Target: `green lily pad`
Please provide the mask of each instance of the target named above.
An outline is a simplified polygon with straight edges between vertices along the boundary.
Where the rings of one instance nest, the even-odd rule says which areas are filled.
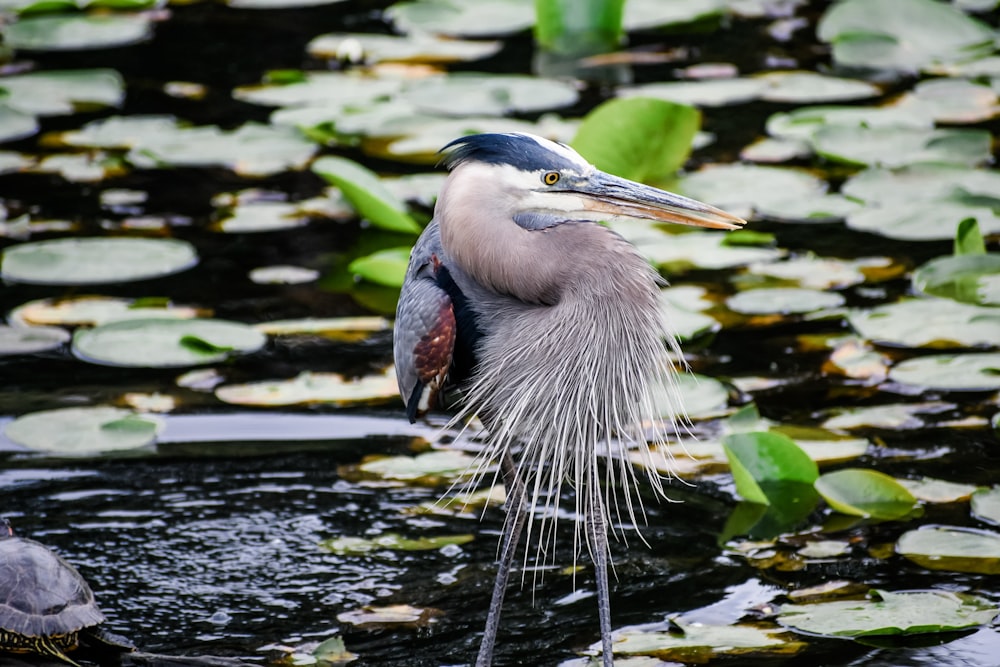
[[[700,114],[692,107],[649,98],[636,97],[625,99],[612,99],[593,109],[583,120],[572,142],[574,148],[601,170],[639,182],[661,181],[672,177],[683,165],[690,153],[692,141],[700,125]]]
[[[410,255],[410,247],[400,247],[382,250],[366,256],[355,259],[348,266],[348,271],[366,280],[382,285],[393,287],[401,287],[405,277]]]
[[[124,409],[108,407],[76,407],[34,412],[20,417],[6,426],[5,435],[14,442],[34,450],[62,454],[86,454],[135,449],[149,445],[154,441],[161,426],[160,422]]]
[[[434,77],[417,81],[406,87],[399,96],[402,100],[411,104],[420,112],[443,116],[458,116],[473,115],[498,116],[516,113],[527,114],[567,107],[576,103],[579,97],[576,87],[560,80],[518,75],[503,75],[461,72],[445,77]]]
[[[891,259],[883,257],[873,257],[845,260],[809,255],[788,258],[779,262],[756,263],[749,266],[746,270],[751,274],[769,277],[796,282],[800,287],[815,289],[838,289],[866,282],[865,269],[881,269],[891,265]]]
[[[1000,173],[994,170],[971,168],[958,165],[930,164],[916,164],[897,169],[877,168],[867,169],[849,178],[842,187],[842,192],[848,196],[862,201],[870,206],[895,207],[915,200],[920,202],[941,201],[963,202],[971,206],[978,202],[980,206],[991,207],[1000,206]],[[949,239],[955,228],[958,220],[944,231]],[[934,204],[926,207],[933,208]]]
[[[880,95],[881,91],[877,86],[862,80],[830,76],[808,71],[782,71],[765,73],[754,77],[766,82],[767,86],[761,91],[760,98],[766,101],[789,103],[828,102],[864,99]]]
[[[979,520],[995,525],[1000,525],[1000,487],[995,486],[988,489],[982,489],[975,492],[971,498],[971,511],[973,516]]]
[[[37,118],[32,114],[28,114],[11,108],[4,104],[0,108],[0,142],[15,141],[35,134],[39,128]]]
[[[282,320],[258,323],[255,328],[269,335],[324,335],[336,338],[346,334],[367,334],[389,330],[393,327],[390,321],[381,317],[343,317],[341,318],[311,318],[292,320]]]
[[[918,415],[939,413],[955,409],[956,405],[942,402],[925,402],[921,403],[913,403],[858,407],[835,410],[833,415],[821,423],[824,428],[839,430],[849,430],[863,428],[873,428],[889,430],[911,430],[923,428],[928,423]]]
[[[722,440],[732,471],[737,493],[745,500],[764,505],[771,505],[770,496],[776,487],[791,485],[812,485],[819,473],[816,464],[792,439],[778,433],[757,431],[729,434]]]
[[[724,242],[728,235],[712,232],[669,233],[641,221],[614,220],[609,223],[610,227],[634,244],[639,251],[652,263],[669,273],[680,273],[694,268],[703,269],[723,269],[758,262],[774,261],[784,256],[784,250],[773,248],[729,245]]]
[[[730,165],[713,165],[680,178],[677,185],[681,194],[730,210],[740,212],[751,209],[761,215],[782,220],[811,221],[830,221],[841,219],[857,206],[836,195],[826,194],[827,185],[823,180],[805,171],[782,167],[734,164]]]
[[[926,294],[952,299],[962,302],[991,306],[1000,306],[1000,291],[997,287],[1000,276],[1000,252],[987,254],[971,254],[935,258],[917,269],[912,276],[914,288]]]
[[[801,605],[793,604],[782,605],[777,620],[783,626],[811,634],[840,637],[859,637],[885,635],[904,635],[951,632],[987,624],[997,615],[998,609],[985,599],[970,595],[935,590],[931,591],[905,591],[901,592],[873,591],[871,599],[862,600],[838,600]]]
[[[363,75],[357,71],[346,72],[305,72],[291,81],[279,80],[263,84],[237,87],[233,92],[233,98],[250,103],[278,107],[321,107],[330,118],[335,118],[344,108],[361,106],[398,94],[407,83],[403,77]]]
[[[957,302],[949,299],[909,299],[871,309],[849,309],[846,314],[851,327],[861,336],[876,343],[915,348],[926,347],[943,348],[987,346],[996,346],[1000,316],[996,309]]]
[[[442,63],[479,60],[496,54],[502,46],[501,41],[445,39],[420,32],[403,36],[377,34],[335,33],[320,35],[308,43],[307,49],[311,56],[319,58],[340,59],[351,53],[360,54],[360,59],[367,63],[392,61],[399,62],[421,62]]]
[[[952,503],[968,501],[977,491],[978,487],[974,485],[958,483],[927,477],[916,479],[897,479],[899,483],[912,493],[917,500],[928,503]]]
[[[180,367],[221,362],[234,355],[254,352],[265,344],[266,336],[248,325],[221,320],[205,319],[182,320],[157,318],[115,321],[89,329],[77,330],[73,337],[73,353],[84,361],[104,365],[149,368]]]
[[[304,167],[319,148],[293,128],[260,125],[255,123],[248,123],[229,132],[213,126],[183,128],[146,135],[134,144],[127,156],[128,161],[140,168],[161,168],[165,166],[203,167],[226,167],[241,175],[258,177]]]
[[[57,327],[47,326],[19,326],[15,327],[0,325],[0,357],[10,355],[31,354],[58,348],[70,339],[70,334],[65,330]]]
[[[953,391],[987,391],[1000,389],[1000,353],[970,353],[955,355],[945,354],[913,358],[902,362],[891,368],[889,378],[901,384],[915,386],[925,389]]]
[[[496,0],[486,3],[471,3],[458,0],[413,0],[394,3],[385,12],[385,18],[392,22],[396,30],[406,33],[421,33],[466,37],[504,36],[530,29],[535,21],[534,0]]]
[[[312,167],[313,171],[331,183],[337,186],[354,208],[375,226],[392,231],[418,233],[421,228],[407,213],[405,204],[394,196],[380,181],[376,174],[354,161],[339,157],[329,156],[317,160]]]
[[[216,218],[213,228],[226,233],[256,233],[298,228],[308,224],[309,218],[296,203],[279,201],[255,201],[236,205]]]
[[[874,470],[853,468],[823,474],[815,482],[815,488],[829,505],[836,511],[845,514],[880,520],[892,520],[904,518],[912,513],[917,505],[916,498],[902,485],[892,477]]]
[[[801,107],[790,111],[771,114],[766,123],[766,129],[772,137],[789,140],[810,141],[819,130],[831,126],[854,127],[904,127],[916,129],[929,129],[933,127],[933,118],[925,109],[909,107],[879,107],[820,105]]]
[[[812,155],[812,147],[804,141],[797,139],[769,138],[765,137],[757,140],[745,147],[740,153],[740,158],[745,161],[760,163],[778,163],[798,159],[806,158]]]
[[[831,125],[818,130],[812,136],[813,149],[821,156],[834,161],[855,165],[897,167],[919,163],[937,163],[973,166],[985,163],[991,158],[992,137],[988,131],[964,129],[924,129],[891,126],[881,127]]]
[[[352,379],[333,373],[322,373],[304,372],[295,377],[285,380],[274,380],[221,386],[214,392],[218,399],[228,404],[262,406],[283,406],[316,403],[328,403],[336,405],[360,405],[375,402],[384,402],[398,397],[398,387],[394,373],[389,372]]]
[[[675,405],[667,394],[660,395],[657,405],[659,416],[665,419],[679,419],[685,417],[693,420],[704,419],[722,414],[728,411],[729,399],[729,391],[723,383],[711,377],[687,373],[681,373],[674,379],[682,402],[682,406]]]
[[[112,116],[87,123],[77,130],[46,136],[53,144],[74,147],[117,148],[130,148],[140,145],[145,137],[167,133],[172,134],[181,127],[175,117],[163,115],[138,115],[134,116]]]
[[[728,298],[726,302],[728,308],[736,312],[747,314],[778,314],[805,313],[838,307],[844,304],[844,297],[837,293],[804,288],[761,288],[742,291]]]
[[[287,9],[311,7],[326,5],[338,4],[346,0],[224,0],[226,5],[234,8],[243,9],[258,9],[262,10],[273,9]]]
[[[198,261],[194,247],[187,242],[174,239],[117,238],[68,238],[26,243],[5,248],[0,256],[0,276],[9,281],[45,285],[89,285],[126,282],[165,276],[190,268]]]
[[[167,318],[190,319],[205,313],[194,307],[178,306],[165,299],[130,299],[91,295],[83,295],[67,298],[34,300],[21,305],[10,313],[9,318],[12,322],[22,323],[26,326],[51,325],[78,326],[93,326],[123,319]]]
[[[152,16],[141,14],[57,14],[25,17],[5,27],[5,41],[9,46],[19,50],[36,51],[69,51],[118,47],[129,45],[148,40],[152,37]]]
[[[842,66],[865,68],[916,71],[938,64],[965,61],[991,52],[996,35],[987,25],[968,16],[954,6],[932,0],[847,0],[831,6],[821,19],[817,27],[818,39],[833,44],[833,61]]]
[[[962,79],[952,78],[926,80],[918,83],[911,92],[905,94],[894,104],[898,108],[925,114],[937,122],[954,124],[967,123],[976,123],[989,120],[997,114],[998,94],[988,86]]]
[[[990,531],[967,528],[940,526],[930,526],[909,531],[900,536],[896,544],[896,552],[917,564],[928,569],[995,575],[1000,574],[1000,534]]]
[[[371,538],[353,537],[347,536],[320,541],[319,545],[322,549],[341,556],[356,556],[384,550],[395,551],[421,551],[438,550],[445,546],[465,544],[473,540],[474,536],[470,534],[431,536],[424,536],[416,538],[407,538],[395,533],[385,533],[376,537]]]
[[[627,630],[618,635],[613,645],[613,653],[618,656],[651,656],[663,661],[697,664],[708,663],[714,656],[747,656],[773,653],[792,654],[804,648],[804,643],[789,640],[780,630],[760,628],[748,625],[714,625],[699,623],[686,624],[675,620],[678,631],[649,631]]]
[[[620,87],[617,92],[619,96],[626,97],[640,96],[660,99],[680,104],[702,107],[714,107],[741,104],[755,100],[767,89],[768,84],[765,80],[757,78],[733,78],[731,79],[710,79],[695,81],[662,82]]]
[[[623,15],[623,26],[627,31],[642,30],[680,25],[699,21],[720,15],[725,11],[724,3],[719,0],[676,0],[666,3],[655,0],[628,0],[625,4]]]
[[[73,113],[78,110],[98,107],[119,106],[123,103],[125,94],[123,77],[113,69],[82,69],[78,70],[58,70],[33,72],[0,78],[0,89],[5,93],[4,102],[9,108],[26,113],[43,116]]]
[[[360,472],[383,479],[396,481],[417,482],[424,484],[436,484],[443,480],[455,480],[463,477],[475,469],[476,458],[466,453],[458,450],[443,450],[428,452],[414,456],[373,457],[359,465]]]

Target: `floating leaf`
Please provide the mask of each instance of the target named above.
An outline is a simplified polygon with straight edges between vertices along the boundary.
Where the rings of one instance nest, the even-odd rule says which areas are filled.
[[[434,34],[468,37],[503,36],[529,29],[535,22],[534,0],[496,0],[486,3],[471,3],[458,0],[412,0],[393,4],[385,12],[385,16],[401,33],[424,32]]]
[[[397,199],[380,181],[377,175],[354,161],[339,157],[329,156],[317,160],[312,167],[313,171],[338,187],[354,208],[374,225],[387,230],[411,233],[418,233],[421,228],[406,212],[405,204]]]
[[[880,520],[893,520],[902,518],[912,513],[916,506],[916,499],[906,488],[890,476],[874,470],[862,469],[845,469],[821,475],[815,482],[815,487],[822,497],[834,510],[844,514]]]
[[[34,51],[71,51],[89,49],[99,49],[124,46],[148,40],[152,37],[152,16],[141,14],[69,14],[65,15],[45,15],[25,17],[5,27],[5,42],[14,49]]]
[[[310,334],[331,335],[335,337],[345,334],[359,333],[363,334],[390,330],[392,325],[387,319],[380,317],[344,317],[342,318],[312,318],[264,322],[254,325],[258,330],[270,335],[285,335]]]
[[[62,345],[70,339],[70,333],[58,327],[44,326],[13,327],[0,325],[0,357],[10,355],[31,354],[57,348]]]
[[[580,2],[573,0],[543,0],[535,5],[536,19],[534,29],[534,36],[537,47],[545,52],[558,54],[565,57],[579,57],[612,51],[618,48],[624,36],[622,22],[625,0],[603,0]]]
[[[971,498],[971,510],[974,517],[980,520],[995,525],[1000,525],[1000,487],[994,486],[988,489],[982,489],[975,492]]]
[[[413,105],[419,112],[447,116],[481,115],[485,116],[534,113],[567,107],[576,103],[579,97],[576,87],[560,80],[518,75],[504,75],[464,72],[460,72],[443,78],[429,78],[415,82],[402,91],[400,99]]]
[[[45,299],[28,302],[13,310],[9,316],[11,320],[33,326],[44,325],[91,326],[117,320],[130,319],[163,318],[192,319],[206,313],[192,307],[177,306],[165,299],[130,299],[102,296],[89,296],[85,295],[62,299]]]
[[[372,63],[389,61],[442,63],[483,59],[496,54],[502,46],[501,41],[444,39],[420,32],[404,36],[377,34],[343,33],[324,34],[312,39],[306,47],[312,57],[332,59],[342,59],[350,53],[360,56],[352,59]]]
[[[442,612],[436,609],[428,608],[420,608],[402,604],[386,606],[366,606],[360,609],[339,613],[336,618],[339,622],[369,629],[381,629],[416,628],[425,627],[433,623]]]
[[[279,284],[294,285],[315,282],[321,275],[319,271],[303,267],[287,265],[275,265],[273,266],[259,267],[251,270],[248,276],[251,281],[258,284]]]
[[[135,281],[168,275],[191,268],[198,260],[192,244],[176,239],[117,238],[66,238],[20,244],[4,249],[0,255],[0,275],[7,281],[46,285],[89,285]]]
[[[85,361],[103,365],[154,368],[178,367],[220,362],[237,353],[251,353],[261,348],[266,343],[266,336],[247,325],[223,320],[203,319],[180,320],[159,318],[115,321],[91,329],[79,330],[73,336],[73,353]]]
[[[781,434],[769,432],[744,432],[727,435],[722,441],[732,470],[737,492],[745,500],[765,505],[771,504],[770,497],[777,487],[793,485],[811,485],[819,475],[817,465],[793,440]]]
[[[665,3],[658,0],[628,0],[625,4],[623,22],[626,31],[643,30],[691,23],[713,18],[725,12],[724,3],[719,0],[674,0]]]
[[[385,479],[397,481],[416,482],[427,485],[437,485],[442,479],[451,480],[462,477],[473,471],[476,463],[475,457],[458,450],[443,450],[428,452],[414,456],[374,457],[366,460],[357,468],[363,473]]]
[[[675,384],[681,397],[682,406],[673,405],[666,393],[661,393],[657,401],[658,416],[665,419],[686,417],[694,420],[703,419],[724,413],[728,410],[729,398],[729,391],[724,384],[713,378],[706,376],[687,373],[682,373],[675,378]]]
[[[21,112],[2,104],[0,108],[0,142],[15,141],[35,134],[38,130],[38,120],[34,115]],[[32,164],[22,159],[14,162],[15,168],[19,168]],[[4,172],[11,170],[5,163]],[[9,152],[4,154],[10,156]]]
[[[5,435],[13,441],[34,450],[62,454],[88,454],[141,448],[153,442],[160,427],[160,423],[150,418],[142,417],[131,411],[112,407],[75,407],[35,412],[20,417],[6,426]]]
[[[833,44],[833,60],[841,66],[916,71],[936,64],[965,61],[992,51],[995,34],[987,25],[966,15],[952,5],[932,0],[847,0],[831,6],[821,19],[817,28],[818,39]]]
[[[371,538],[351,537],[343,537],[324,540],[319,543],[320,548],[341,556],[356,556],[384,550],[397,551],[419,551],[438,550],[445,546],[466,544],[475,538],[470,534],[433,536],[426,536],[410,539],[394,533],[385,533],[376,537]]]
[[[985,599],[970,595],[935,590],[931,591],[908,591],[900,592],[874,591],[870,600],[839,600],[802,605],[789,604],[782,606],[777,619],[780,624],[795,630],[817,635],[843,637],[859,637],[883,635],[903,635],[952,632],[989,623],[997,615],[998,609]]]
[[[830,76],[808,71],[780,71],[778,72],[767,72],[756,77],[766,82],[767,86],[761,91],[760,98],[766,101],[790,103],[825,102],[856,100],[878,96],[881,92],[878,87],[866,81]]]
[[[946,299],[908,299],[870,309],[851,309],[847,311],[848,322],[859,335],[876,343],[909,347],[933,347],[937,348],[991,346],[996,345],[1000,314],[995,309],[962,303]]]
[[[968,254],[940,257],[931,260],[913,272],[912,279],[914,288],[926,294],[952,299],[960,302],[991,306],[1000,306],[1000,292],[993,287],[1000,278],[1000,252],[987,254]]]
[[[995,575],[1000,574],[1000,534],[988,531],[967,528],[940,526],[926,526],[916,530],[912,530],[901,535],[896,545],[897,553],[927,569]]]
[[[856,165],[898,167],[919,163],[938,163],[971,166],[985,163],[991,156],[992,137],[988,131],[961,129],[925,129],[888,126],[884,127],[831,125],[821,129],[812,135],[812,143],[815,151],[821,156],[834,161]]]
[[[125,93],[123,77],[113,69],[81,69],[77,70],[62,70],[40,71],[0,78],[0,90],[5,92],[4,102],[9,108],[26,113],[43,116],[73,113],[79,109],[100,106],[120,106],[124,100]]]
[[[736,312],[747,314],[776,314],[805,313],[839,307],[845,302],[844,297],[838,293],[802,288],[762,288],[743,291],[726,299],[727,307]]]
[[[410,248],[406,247],[381,250],[369,255],[355,259],[347,266],[350,272],[362,278],[378,284],[393,287],[401,287],[405,277],[410,255]]]
[[[746,103],[758,98],[768,86],[767,82],[761,79],[751,78],[733,78],[731,79],[711,79],[696,81],[659,82],[633,86],[621,86],[617,92],[622,97],[638,96],[655,98],[681,104],[699,107],[713,107]]]
[[[296,377],[286,380],[274,380],[221,386],[216,391],[216,397],[223,402],[240,405],[283,406],[321,402],[339,405],[347,405],[386,401],[398,397],[398,387],[393,372],[368,376],[358,379],[349,379],[339,374],[303,372]]]
[[[951,503],[967,501],[977,491],[978,487],[974,485],[957,483],[926,477],[916,479],[898,479],[897,481],[909,491],[920,501],[931,503]]]
[[[406,79],[396,76],[368,75],[353,71],[343,72],[320,71],[316,72],[303,72],[290,81],[278,79],[265,84],[239,87],[233,90],[233,98],[250,103],[278,107],[318,107],[329,118],[334,118],[346,108],[363,106],[397,94],[406,86]]]
[[[944,354],[913,358],[895,365],[890,371],[890,379],[901,384],[921,387],[925,389],[952,391],[986,391],[1000,389],[1000,353],[972,353],[961,355]]]
[[[693,664],[707,663],[715,656],[747,656],[772,653],[789,654],[802,649],[804,644],[790,640],[777,629],[765,629],[747,625],[713,625],[701,623],[688,624],[674,620],[680,631],[648,631],[626,630],[617,635],[613,647],[614,654],[620,656],[651,656],[663,661],[680,661]]]
[[[822,427],[838,430],[848,430],[860,428],[873,428],[893,430],[909,430],[923,428],[927,422],[917,415],[924,414],[935,414],[955,409],[955,405],[942,402],[913,403],[859,407],[834,410],[835,414],[822,423]]]
[[[684,163],[690,153],[692,141],[700,125],[700,114],[692,107],[649,98],[636,97],[627,99],[612,99],[600,105],[586,115],[571,143],[578,152],[600,169],[622,177],[641,182],[661,181],[671,177]]]

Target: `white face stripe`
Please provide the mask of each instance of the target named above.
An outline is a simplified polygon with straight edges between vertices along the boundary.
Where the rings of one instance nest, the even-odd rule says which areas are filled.
[[[529,138],[545,150],[554,153],[578,166],[581,175],[585,175],[595,168],[577,152],[570,147],[536,135],[525,133],[510,133]]]

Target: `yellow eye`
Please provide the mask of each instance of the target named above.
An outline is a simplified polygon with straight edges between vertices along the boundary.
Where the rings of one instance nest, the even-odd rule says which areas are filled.
[[[553,185],[560,180],[560,174],[555,171],[551,171],[545,173],[542,177],[543,182],[547,185]]]

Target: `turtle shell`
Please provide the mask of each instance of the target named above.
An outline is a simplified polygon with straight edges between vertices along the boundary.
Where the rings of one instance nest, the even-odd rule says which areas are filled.
[[[92,590],[75,568],[42,544],[26,538],[11,537],[0,540],[0,628],[15,634],[30,637],[48,637],[74,633],[84,628],[103,622],[105,618],[96,605]]]

